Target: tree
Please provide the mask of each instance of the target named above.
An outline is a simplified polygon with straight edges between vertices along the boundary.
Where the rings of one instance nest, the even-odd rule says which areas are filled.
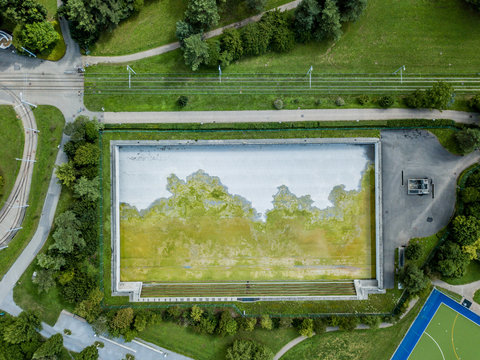
[[[37,22],[42,22],[46,20],[47,12],[45,6],[39,3],[34,0],[4,0],[0,2],[0,12],[4,17],[14,23],[24,23],[29,24]]]
[[[85,348],[77,355],[76,354],[75,360],[97,360],[99,356],[97,347],[94,345],[92,345]]]
[[[11,323],[4,328],[3,339],[7,342],[11,344],[18,344],[32,340],[37,334],[37,330],[41,330],[42,326],[40,321],[37,315],[31,312],[24,311],[17,317],[12,320]]]
[[[21,31],[20,40],[24,47],[31,51],[36,53],[45,51],[46,50],[60,39],[60,35],[56,32],[52,24],[48,22],[35,22],[31,24],[25,24]]]
[[[268,348],[261,344],[248,340],[235,340],[232,345],[227,349],[226,360],[271,360],[274,355],[272,351]]]
[[[100,197],[99,182],[99,178],[97,177],[92,180],[88,180],[86,177],[82,176],[76,183],[73,188],[74,192],[74,197],[81,198],[89,202],[96,202]]]
[[[71,141],[76,142],[84,141],[85,139],[85,126],[88,121],[89,123],[89,119],[87,116],[81,115],[75,118],[74,122],[70,122],[66,124],[64,131],[65,134],[69,136]]]
[[[200,66],[208,61],[209,52],[209,48],[206,42],[203,41],[200,34],[195,34],[185,39],[184,49],[184,56],[185,64],[191,68],[195,72]]]
[[[339,11],[341,15],[341,21],[344,22],[355,21],[358,19],[365,9],[367,4],[367,0],[337,0]]]
[[[191,309],[190,315],[191,319],[195,322],[199,322],[202,317],[204,310],[199,307],[200,306],[194,305]]]
[[[341,37],[342,33],[340,19],[340,14],[336,5],[335,0],[325,0],[324,7],[322,11],[320,24],[319,29],[315,32],[314,36],[317,41],[324,40],[332,40],[337,41]]]
[[[273,51],[278,52],[287,52],[292,50],[295,44],[295,38],[294,34],[289,27],[285,26],[277,29],[273,34],[271,42],[271,47]]]
[[[194,29],[198,31],[210,29],[212,27],[217,25],[219,20],[218,8],[215,0],[189,0],[187,8],[185,15],[186,21],[191,24]]]
[[[53,335],[43,343],[33,355],[32,359],[37,359],[50,358],[56,355],[60,354],[63,348],[63,338],[61,334]]]
[[[429,285],[429,280],[422,270],[418,268],[415,264],[407,264],[400,275],[400,280],[405,287],[411,294],[415,294],[425,289]]]
[[[103,130],[104,126],[103,124],[99,122],[95,117],[93,120],[90,120],[86,122],[84,126],[85,134],[85,140],[89,142],[94,142],[96,141],[98,137],[99,131]]]
[[[141,311],[135,315],[135,318],[133,326],[135,330],[139,332],[143,331],[146,327],[147,326],[148,318],[147,314],[143,311]]]
[[[480,11],[480,0],[465,0],[465,1],[473,6],[476,10]]]
[[[318,0],[303,0],[297,7],[295,11],[294,29],[295,31],[296,37],[300,42],[304,42],[308,41],[312,39],[312,35],[318,25],[317,20],[321,10],[318,4]]]
[[[466,204],[474,202],[480,201],[480,191],[478,188],[474,187],[467,187],[462,190],[461,191],[461,197],[462,201]]]
[[[59,255],[49,255],[44,253],[40,253],[37,257],[37,262],[39,266],[45,269],[58,270],[63,267],[66,263],[66,261],[64,257]]]
[[[90,324],[95,321],[101,312],[100,304],[103,299],[103,292],[96,288],[89,293],[88,298],[78,303],[75,309],[75,313],[81,317],[85,318]]]
[[[242,33],[242,39],[244,54],[247,55],[257,56],[266,52],[268,46],[268,42],[263,48],[261,44],[262,42],[262,38],[259,31],[259,27],[257,23],[251,23],[243,28]]]
[[[475,111],[480,112],[480,97],[479,93],[468,100],[468,106],[474,110]]]
[[[262,12],[265,8],[265,7],[267,0],[246,0],[246,3],[248,7],[258,13]]]
[[[96,334],[101,334],[99,335],[106,333],[108,329],[108,319],[104,316],[101,315],[98,317],[91,323],[92,327]]]
[[[422,252],[422,248],[420,244],[416,242],[411,242],[407,247],[405,251],[405,255],[408,260],[412,260],[414,261],[420,258]]]
[[[98,146],[89,142],[78,147],[75,153],[74,162],[76,166],[83,166],[96,165],[98,161],[100,153]]]
[[[176,22],[176,37],[179,41],[182,48],[184,47],[184,43],[185,39],[186,39],[195,33],[193,27],[187,22],[183,20],[181,20]]]
[[[221,49],[225,52],[229,52],[231,61],[238,60],[243,54],[243,44],[240,35],[239,31],[235,29],[228,29],[223,32],[221,39]]]
[[[239,324],[242,330],[249,332],[253,331],[254,330],[257,323],[257,318],[253,317],[244,317],[240,319]]]
[[[391,107],[394,103],[394,98],[391,96],[386,95],[379,98],[378,103],[381,107],[386,108]]]
[[[310,318],[305,318],[300,325],[298,330],[300,335],[302,336],[309,337],[313,336],[314,332],[313,328],[314,326],[313,320]]]
[[[358,324],[358,318],[354,316],[343,316],[345,317],[340,317],[338,320],[338,325],[340,330],[351,331],[355,329]]]
[[[465,253],[464,253],[459,245],[449,240],[442,244],[436,254],[436,268],[443,276],[455,278],[463,276],[465,274],[467,266],[470,262],[469,256]]]
[[[69,162],[56,166],[55,174],[62,184],[68,187],[72,186],[76,179],[76,173],[73,162],[69,161]]]
[[[53,234],[54,243],[49,246],[49,250],[57,250],[61,253],[72,253],[74,250],[85,246],[84,240],[81,236],[81,233],[79,229],[81,225],[73,211],[68,210],[58,215],[55,221],[55,230]]]
[[[453,98],[453,88],[451,84],[440,81],[434,84],[431,89],[426,91],[426,104],[429,108],[442,110],[447,108],[450,102]]]
[[[195,330],[200,333],[207,334],[213,334],[217,325],[217,321],[215,317],[210,315],[206,317],[202,317],[198,323],[195,327]]]
[[[466,128],[468,129],[463,129],[455,133],[455,137],[458,144],[463,154],[469,153],[473,151],[480,146],[480,130],[478,129]]]
[[[220,321],[219,321],[217,329],[217,333],[222,336],[229,335],[234,335],[237,331],[238,324],[237,323],[235,319],[233,319],[229,311],[223,311],[220,317]]]
[[[480,223],[475,217],[459,215],[460,216],[456,216],[452,222],[453,232],[453,237],[455,241],[459,244],[463,246],[472,244],[480,238]]]
[[[49,270],[41,269],[36,271],[36,275],[37,276],[33,277],[32,282],[38,286],[37,290],[40,295],[43,292],[48,292],[50,288],[54,287],[55,285],[55,281],[53,277],[53,271]]]
[[[418,89],[411,94],[406,97],[405,100],[406,105],[411,108],[423,108],[427,106],[426,103],[426,92]]]
[[[126,329],[130,328],[134,318],[134,314],[133,309],[128,307],[129,308],[124,308],[117,311],[116,315],[113,318],[110,323],[110,327],[114,332],[123,333]]]
[[[273,324],[271,319],[268,314],[263,314],[260,320],[260,324],[261,328],[268,330],[270,330],[273,328]]]

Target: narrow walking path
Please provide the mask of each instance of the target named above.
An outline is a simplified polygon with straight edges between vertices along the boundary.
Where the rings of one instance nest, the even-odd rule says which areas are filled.
[[[35,164],[37,145],[37,133],[33,130],[37,128],[34,115],[29,106],[22,103],[20,99],[12,92],[6,89],[0,89],[11,98],[12,105],[16,113],[22,124],[24,132],[24,147],[22,159],[16,159],[21,162],[17,177],[13,187],[3,207],[0,211],[0,246],[6,246],[15,235],[21,227],[27,209],[31,183]]]
[[[450,119],[460,123],[472,124],[480,121],[480,114],[467,112],[446,110],[442,112],[437,110],[392,108],[394,109],[320,109],[298,110],[272,110],[220,111],[190,111],[168,112],[104,112],[104,122],[109,124],[132,123],[224,123],[247,122],[287,122],[310,121],[341,121],[374,120],[413,119]]]
[[[93,65],[101,63],[123,63],[142,59],[166,53],[178,49],[181,45],[177,42],[172,43],[132,54],[119,56],[83,56],[82,59],[84,65]],[[240,28],[245,26],[250,23],[259,21],[264,13],[256,15],[235,23],[230,24],[208,32],[204,34],[204,37],[208,39],[222,34],[224,30],[231,28]],[[297,7],[301,0],[296,0],[275,8],[281,11],[291,10]]]
[[[280,349],[274,357],[273,360],[279,360],[285,353],[298,344],[303,341],[309,338],[305,336],[299,336],[288,343]]]

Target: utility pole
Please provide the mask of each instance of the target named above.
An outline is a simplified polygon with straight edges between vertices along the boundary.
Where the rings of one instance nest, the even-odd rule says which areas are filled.
[[[23,95],[21,91],[20,94],[20,99],[22,103],[33,107],[36,108],[37,108],[37,105],[34,104],[26,101],[26,100],[23,99]]]
[[[309,77],[309,86],[311,90],[311,79],[313,68],[313,66],[311,66],[308,71],[307,74]]]
[[[221,67],[219,64],[218,68],[219,72],[219,81],[221,84],[221,80],[222,74]]]
[[[129,90],[131,87],[131,75],[132,73],[136,75],[136,73],[128,64],[127,66],[127,70],[129,73]]]
[[[402,66],[394,72],[392,73],[394,74],[398,74],[396,73],[400,72],[401,82],[402,85],[403,81],[403,71],[405,71],[405,65]]]

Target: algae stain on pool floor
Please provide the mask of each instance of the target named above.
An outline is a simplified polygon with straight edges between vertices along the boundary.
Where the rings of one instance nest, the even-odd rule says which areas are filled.
[[[375,182],[374,166],[368,162],[361,176],[359,189],[346,191],[344,186],[336,186],[331,190],[329,199],[333,205],[323,209],[314,206],[309,196],[298,196],[292,193],[287,186],[280,186],[273,199],[273,208],[260,215],[250,201],[238,195],[230,194],[219,178],[199,170],[182,179],[173,174],[168,177],[167,188],[171,196],[159,199],[147,209],[141,211],[123,202],[120,207],[121,281],[168,282],[305,280],[373,278],[375,273],[374,252],[375,227],[371,219],[375,212],[374,196]]]

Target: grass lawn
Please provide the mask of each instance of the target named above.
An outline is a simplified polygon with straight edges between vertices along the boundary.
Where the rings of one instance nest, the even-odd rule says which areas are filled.
[[[103,33],[97,43],[90,48],[91,55],[100,56],[110,56],[134,53],[163,45],[177,41],[175,34],[176,22],[182,19],[189,0],[145,0],[144,5],[140,12],[121,22],[115,29]],[[255,14],[247,9],[244,2],[233,0],[228,0],[224,10],[220,12],[221,17],[219,27],[238,21]],[[266,8],[269,9],[283,4],[289,2],[289,0],[268,0]]]
[[[404,336],[415,317],[423,305],[425,298],[417,303],[407,315],[397,323],[390,327],[382,329],[362,330],[357,330],[350,332],[338,331],[317,335],[302,342],[287,352],[282,358],[282,360],[335,360],[339,359],[346,360],[368,360],[389,359]]]
[[[480,348],[478,341],[480,334],[480,326],[455,311],[444,304],[441,304],[425,331],[416,345],[409,358],[412,360],[433,360],[441,358],[446,359],[474,359],[478,357],[478,352]]]
[[[429,131],[435,135],[439,141],[441,145],[451,153],[457,155],[462,155],[462,154],[455,136],[458,130],[456,129],[430,129]]]
[[[0,187],[0,208],[2,208],[10,193],[14,185],[18,171],[20,167],[20,162],[14,159],[22,157],[24,145],[24,137],[23,128],[20,120],[16,118],[16,114],[13,108],[10,106],[1,105],[0,108],[0,121],[1,127],[6,130],[0,132],[0,143],[3,144],[0,148],[0,176],[2,176],[4,180],[4,185]]]
[[[473,300],[478,304],[480,304],[480,289],[478,290],[474,293],[474,295]]]
[[[40,315],[41,320],[52,326],[54,325],[61,311],[65,309],[72,311],[73,307],[71,304],[64,302],[62,297],[59,293],[58,285],[50,289],[49,292],[38,294],[37,287],[32,281],[32,275],[36,267],[36,260],[34,260],[23,274],[20,279],[14,290],[14,299],[17,305],[26,310],[37,311]],[[56,211],[55,216],[67,210],[71,203],[72,199],[72,195],[63,188]],[[46,251],[49,245],[53,242],[52,233],[50,233],[46,243],[41,251]]]
[[[410,263],[414,263],[421,268],[427,260],[429,256],[438,243],[444,236],[446,232],[446,227],[437,233],[433,235],[427,237],[421,238],[414,238],[409,241],[409,244],[416,243],[420,244],[421,248],[421,254],[419,258],[415,261],[411,260],[406,260]]]
[[[58,150],[57,146],[60,142],[64,125],[64,118],[61,112],[57,108],[50,106],[40,106],[32,112],[35,116],[37,127],[40,131],[37,151],[36,162],[34,167],[31,188],[28,202],[29,206],[22,224],[23,229],[21,229],[10,243],[8,248],[0,251],[0,277],[3,276],[13,263],[35,233],[40,216],[44,203]]]
[[[452,285],[461,285],[470,283],[476,281],[480,280],[480,262],[478,261],[472,260],[468,266],[465,275],[459,278],[451,279],[453,278],[442,278],[444,281]]]
[[[157,345],[193,358],[197,360],[221,360],[225,359],[226,350],[235,339],[247,339],[262,343],[270,348],[275,354],[287,343],[298,336],[297,332],[294,328],[286,329],[280,329],[272,331],[257,329],[252,332],[247,332],[241,331],[234,336],[229,336],[223,337],[198,334],[189,329],[173,323],[167,322],[157,325],[151,326],[139,334],[140,338],[153,343]]]
[[[444,288],[437,286],[435,286],[435,288],[446,295],[450,297],[456,301],[459,302],[462,300],[463,296],[459,294]]]
[[[45,6],[47,10],[47,20],[52,20],[56,19],[57,5],[57,0],[37,0],[35,1]]]
[[[256,57],[245,58],[222,70],[224,78],[232,73],[290,73],[305,74],[309,67],[313,66],[315,76],[322,73],[393,73],[400,65],[406,64],[406,74],[421,73],[477,73],[480,66],[480,58],[475,54],[480,45],[480,15],[470,10],[463,0],[440,0],[435,2],[411,0],[400,1],[394,0],[370,0],[365,12],[358,21],[344,27],[344,36],[335,44],[323,42],[319,43],[298,44],[292,51],[284,54],[272,53]],[[93,95],[87,93],[85,103],[89,109],[98,111],[102,106],[108,111],[126,111],[179,110],[175,102],[179,95],[159,95],[137,96],[131,94],[105,95]],[[272,109],[272,100],[283,95],[191,95],[187,110],[201,110]],[[192,72],[185,66],[181,50],[176,50],[162,55],[129,63],[139,73],[177,73]],[[309,108],[336,107],[333,103],[336,96],[312,96],[299,94],[298,96],[287,96],[284,100],[288,108]],[[99,73],[125,73],[125,66],[104,64],[88,68],[86,74]],[[459,95],[454,107],[462,110],[466,109],[464,100]],[[346,99],[347,107],[359,107],[354,97]],[[217,72],[212,68],[200,70],[204,72]],[[404,106],[398,97],[395,106]],[[321,99],[321,105],[316,104],[317,99]],[[378,106],[371,103],[369,107]]]

